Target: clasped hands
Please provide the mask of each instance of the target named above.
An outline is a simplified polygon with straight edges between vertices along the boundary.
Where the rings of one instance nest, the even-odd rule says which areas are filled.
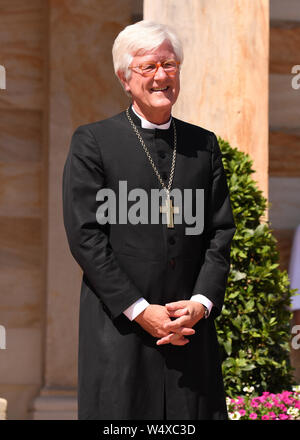
[[[157,345],[161,345],[169,343],[173,345],[186,345],[190,340],[184,337],[185,336],[195,334],[195,330],[192,327],[205,315],[205,308],[201,303],[189,300],[182,300],[166,304],[167,305],[163,306],[155,304],[151,304],[135,318],[135,321],[150,334],[155,337],[158,338]],[[173,320],[170,318],[177,318]]]

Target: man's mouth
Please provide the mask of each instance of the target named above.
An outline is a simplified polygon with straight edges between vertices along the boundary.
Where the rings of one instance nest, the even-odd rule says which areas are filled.
[[[151,91],[154,92],[160,92],[165,91],[169,89],[169,86],[165,87],[157,88],[151,88]]]

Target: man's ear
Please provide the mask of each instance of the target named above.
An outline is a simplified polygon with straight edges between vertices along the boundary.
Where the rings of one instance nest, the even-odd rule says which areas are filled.
[[[125,77],[125,75],[123,71],[119,71],[118,70],[117,75],[120,81],[123,86],[123,87],[127,94],[128,93],[130,92],[130,88],[128,82]]]

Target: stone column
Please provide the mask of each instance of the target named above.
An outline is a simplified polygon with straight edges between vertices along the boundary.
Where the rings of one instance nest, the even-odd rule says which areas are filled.
[[[5,399],[1,398],[0,399],[0,420],[5,420],[6,418],[7,401]]]
[[[111,53],[113,40],[123,27],[131,23],[132,1],[88,0],[49,0],[49,21],[48,92],[48,119],[47,123],[48,139],[48,200],[47,293],[46,326],[45,332],[44,387],[32,405],[31,416],[35,419],[75,419],[77,415],[77,401],[76,394],[77,376],[78,316],[81,276],[81,270],[71,255],[68,247],[63,223],[62,208],[62,175],[72,133],[79,125],[103,119],[121,111],[127,104],[127,98],[114,76]]]
[[[157,21],[173,26],[178,32],[183,42],[185,58],[182,68],[181,79],[181,91],[173,112],[175,116],[213,131],[239,149],[249,154],[254,161],[254,168],[257,172],[253,176],[267,197],[268,191],[268,76],[269,0],[186,0],[144,0],[144,19]]]

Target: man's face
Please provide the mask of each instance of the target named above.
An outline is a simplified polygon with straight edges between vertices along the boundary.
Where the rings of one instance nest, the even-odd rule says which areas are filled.
[[[176,101],[180,89],[179,68],[174,76],[170,76],[160,66],[154,76],[144,76],[136,70],[132,70],[131,76],[129,80],[122,79],[126,91],[131,93],[134,106],[139,114],[152,122],[161,123],[165,122],[170,116],[172,106]],[[130,66],[137,66],[143,63],[151,61],[156,62],[161,62],[172,59],[177,61],[174,51],[170,42],[166,40],[155,50],[145,52],[141,55],[134,56]]]

